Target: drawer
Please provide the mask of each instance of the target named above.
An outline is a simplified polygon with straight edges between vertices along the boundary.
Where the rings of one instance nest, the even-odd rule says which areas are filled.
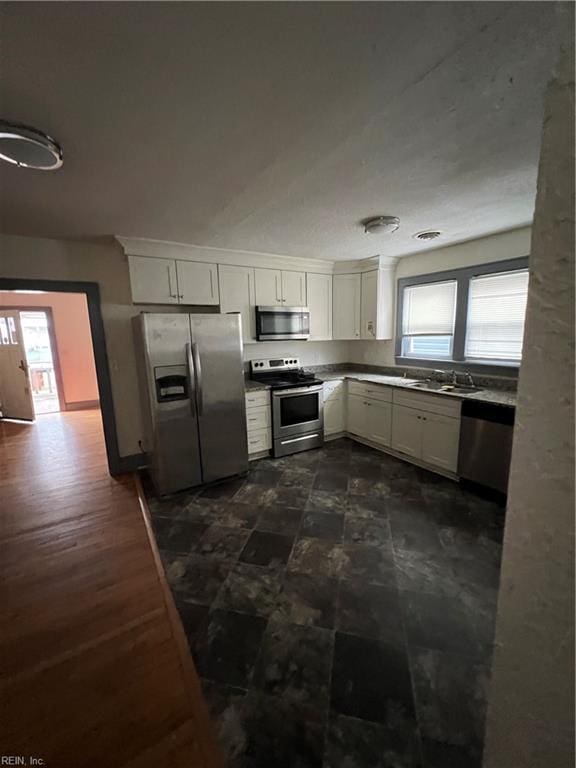
[[[460,400],[443,395],[425,394],[418,392],[412,392],[399,389],[395,389],[393,397],[393,402],[398,405],[419,410],[455,418],[460,418],[461,404]]]
[[[350,394],[356,395],[386,402],[392,402],[392,388],[388,387],[388,386],[370,382],[361,382],[352,380],[348,382],[348,390]]]
[[[254,407],[248,408],[246,413],[247,421],[247,431],[250,433],[256,430],[266,429],[270,427],[271,423],[271,409],[269,405],[261,407]]]
[[[249,454],[261,452],[261,451],[270,450],[272,445],[271,429],[261,429],[248,434],[248,452]]]
[[[335,380],[333,381],[324,382],[323,389],[323,393],[324,401],[328,401],[334,399],[342,398],[344,394],[345,388],[345,380]]]
[[[250,409],[254,407],[260,407],[270,405],[270,394],[269,390],[263,390],[261,391],[247,392],[245,396],[246,406],[247,409]]]

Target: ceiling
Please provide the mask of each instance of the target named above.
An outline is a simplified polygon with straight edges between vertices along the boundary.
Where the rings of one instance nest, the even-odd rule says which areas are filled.
[[[400,256],[426,248],[412,234],[431,228],[445,232],[437,247],[530,223],[534,205],[543,93],[557,54],[560,30],[572,24],[562,16],[570,10],[550,2],[301,3],[8,3],[2,4],[2,116],[46,130],[64,145],[64,168],[52,173],[23,170],[1,163],[1,228],[4,233],[64,238],[122,235],[312,258],[351,259],[375,255]],[[401,217],[401,228],[392,235],[365,235],[358,221],[380,212]]]

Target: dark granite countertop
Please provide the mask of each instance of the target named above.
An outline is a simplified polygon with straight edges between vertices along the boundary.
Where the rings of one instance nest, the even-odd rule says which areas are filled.
[[[506,391],[487,388],[468,393],[443,391],[431,391],[414,388],[410,385],[420,379],[414,378],[404,378],[400,376],[384,375],[369,372],[365,373],[355,370],[342,369],[330,371],[316,371],[316,377],[323,381],[329,381],[343,379],[351,379],[407,389],[413,392],[422,392],[426,394],[432,394],[437,396],[479,401],[512,407],[516,406],[517,393],[513,391]]]
[[[262,391],[266,391],[270,389],[269,385],[264,383],[255,381],[245,377],[245,392]]]

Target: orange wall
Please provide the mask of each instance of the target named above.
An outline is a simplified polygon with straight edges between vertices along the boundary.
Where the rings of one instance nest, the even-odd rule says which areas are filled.
[[[65,404],[99,400],[99,398],[86,298],[84,294],[58,293],[22,293],[0,292],[0,306],[6,307],[15,306],[28,308],[37,307],[51,307],[63,384]]]

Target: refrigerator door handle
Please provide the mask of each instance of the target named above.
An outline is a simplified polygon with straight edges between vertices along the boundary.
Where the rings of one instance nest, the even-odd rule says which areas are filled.
[[[195,381],[194,366],[192,352],[192,346],[189,342],[186,345],[186,357],[188,373],[190,392],[190,396],[191,408],[192,416],[195,416],[195,409],[196,411],[195,400],[193,394],[196,388],[195,385]]]
[[[202,377],[202,370],[199,352],[198,351],[198,346],[196,343],[192,343],[192,352],[196,374],[197,400],[198,415],[199,417],[203,415],[203,400]]]

